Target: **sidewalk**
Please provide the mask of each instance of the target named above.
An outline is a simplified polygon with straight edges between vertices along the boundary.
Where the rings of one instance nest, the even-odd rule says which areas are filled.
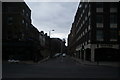
[[[32,61],[21,61],[18,63],[27,64],[38,64],[36,63],[31,60]]]
[[[49,56],[45,58],[38,62],[39,63],[41,63],[47,61],[50,57]]]
[[[21,61],[17,63],[11,62],[11,63],[7,61],[2,61],[2,63],[13,64],[38,64],[46,61],[50,58],[48,57],[47,57],[43,59],[38,62],[35,62],[31,60],[27,61]]]
[[[29,61],[25,61],[22,63],[31,64],[38,64],[46,61],[50,58],[48,57],[47,57],[43,59],[38,62]]]
[[[28,64],[38,64],[48,60],[50,58],[48,57],[46,58],[45,58],[39,61],[39,62],[27,61],[22,61],[19,63]]]
[[[72,57],[70,58],[77,62],[84,65],[89,65],[102,66],[107,66],[116,67],[120,67],[120,62],[102,62],[96,63],[98,62],[85,61]]]

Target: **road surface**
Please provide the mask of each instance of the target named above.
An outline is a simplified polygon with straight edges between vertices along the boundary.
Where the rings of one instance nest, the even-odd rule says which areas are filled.
[[[53,59],[51,59],[45,62],[37,64],[21,64],[23,63],[17,64],[4,64],[3,62],[3,70],[2,75],[3,73],[3,79],[6,78],[118,78],[119,76],[119,68],[115,67],[102,66],[92,65],[85,65],[77,63],[71,59],[72,58],[66,56],[66,57],[63,58],[61,57]]]

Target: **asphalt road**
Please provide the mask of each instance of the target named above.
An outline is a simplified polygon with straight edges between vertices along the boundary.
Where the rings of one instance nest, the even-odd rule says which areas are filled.
[[[2,75],[3,73],[2,77],[5,78],[119,78],[119,70],[120,72],[119,68],[113,67],[104,66],[90,65],[84,65],[74,62],[71,58],[67,57],[66,57],[62,59],[62,57],[58,57],[60,58],[52,59],[51,59],[45,62],[37,64],[4,64],[3,62],[3,66],[2,69],[3,67],[2,71],[3,69]]]

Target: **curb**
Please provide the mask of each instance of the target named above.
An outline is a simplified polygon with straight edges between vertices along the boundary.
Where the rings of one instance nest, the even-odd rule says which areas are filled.
[[[50,58],[48,57],[44,59],[43,59],[38,62],[37,63],[32,61],[30,62],[24,62],[26,61],[20,62],[20,63],[25,64],[38,64],[46,61]],[[19,63],[18,63],[18,64],[19,64]]]
[[[26,61],[23,61],[19,63],[22,64],[37,64],[32,61],[30,62],[31,61],[28,62]]]
[[[45,58],[36,63],[32,61],[21,61],[18,63],[11,63],[7,61],[2,62],[2,63],[13,64],[37,64],[47,61],[50,57],[49,56]]]
[[[43,59],[37,63],[41,63],[46,61],[51,57],[48,56],[47,58]]]

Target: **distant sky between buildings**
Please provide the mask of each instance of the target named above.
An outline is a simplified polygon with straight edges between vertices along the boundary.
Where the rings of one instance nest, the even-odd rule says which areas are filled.
[[[68,35],[70,32],[70,28],[71,30],[72,23],[74,19],[74,15],[75,16],[78,5],[78,2],[43,2],[37,1],[39,2],[33,2],[25,0],[26,4],[28,5],[31,10],[31,12],[32,24],[40,31],[44,31],[45,34],[46,32],[49,36],[49,31],[53,29],[56,31],[51,31],[51,37],[57,38],[61,38],[61,39],[65,38],[67,40]]]

